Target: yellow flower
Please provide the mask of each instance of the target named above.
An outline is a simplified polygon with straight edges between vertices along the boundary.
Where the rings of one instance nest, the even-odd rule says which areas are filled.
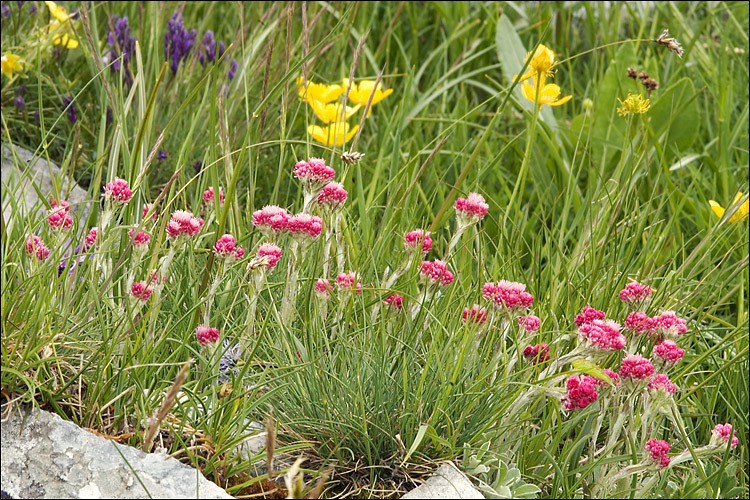
[[[374,93],[371,104],[374,105],[386,97],[393,93],[393,89],[382,91],[382,83],[377,84],[379,85],[375,89],[375,80],[363,80],[358,83],[354,82],[351,83],[351,88],[348,95],[349,99],[356,104],[363,106],[366,105],[374,89]],[[349,79],[344,78],[342,86],[344,90],[349,86]]]
[[[559,106],[569,101],[573,97],[571,95],[561,98],[559,98],[561,91],[559,86],[555,84],[545,84],[545,78],[544,74],[532,78],[534,85],[527,80],[521,86],[522,95],[528,100],[535,103],[537,90],[535,85],[541,80],[541,87],[539,95],[539,104],[540,108],[544,105]]]
[[[317,125],[312,125],[308,127],[308,134],[312,136],[315,140],[330,147],[337,146],[342,146],[345,142],[349,142],[356,133],[358,129],[359,125],[355,125],[352,129],[347,122],[335,122],[326,127],[321,127]]]
[[[307,82],[307,89],[305,89],[303,77],[297,77],[298,95],[301,100],[307,99],[308,103],[311,104],[316,101],[325,104],[336,100],[343,93],[345,89],[338,85],[327,85],[313,82],[309,80]]]
[[[69,49],[74,49],[78,47],[79,43],[67,26],[63,29],[63,33],[59,35],[60,27],[60,22],[56,20],[52,20],[50,23],[49,28],[52,32],[53,40],[54,45],[60,45],[64,48]]]
[[[745,200],[729,219],[729,222],[734,222],[747,220],[750,212],[750,200]],[[713,200],[709,200],[709,204],[717,216],[721,218],[726,210]],[[744,193],[738,192],[733,201],[732,205],[739,203]]]
[[[522,76],[518,81],[523,81],[534,76],[542,75],[547,76],[552,76],[555,63],[555,56],[554,52],[543,44],[539,44],[539,45],[534,52],[533,57],[529,51],[524,61],[525,63],[531,56],[531,60],[527,68],[527,73]]]
[[[341,120],[341,116],[343,104],[333,103],[325,104],[318,101],[312,101],[311,105],[316,116],[325,123],[335,122]],[[354,107],[345,106],[346,112],[345,110],[344,120],[348,119],[353,114],[361,107],[358,105]]]
[[[46,1],[44,2],[49,9],[51,15],[56,19],[61,22],[66,21],[74,15],[68,14],[65,8],[61,6],[56,5],[56,3],[52,1]]]
[[[627,98],[623,101],[617,98],[621,105],[621,107],[617,109],[618,116],[625,116],[631,114],[642,114],[647,112],[650,108],[650,99],[644,99],[643,94],[633,95],[629,93]]]
[[[5,53],[1,58],[1,66],[2,74],[6,75],[8,78],[12,78],[14,72],[18,72],[22,71],[23,67],[23,61],[20,57],[9,52],[5,52]]]

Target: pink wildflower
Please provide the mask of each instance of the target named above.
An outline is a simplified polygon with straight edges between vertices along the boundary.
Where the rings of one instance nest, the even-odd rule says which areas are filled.
[[[590,380],[585,377],[580,377],[572,374],[566,381],[567,396],[561,400],[566,410],[570,411],[585,408],[598,399],[598,395],[595,389],[595,384]]]
[[[94,245],[96,242],[98,233],[98,229],[97,227],[93,227],[89,232],[85,238],[85,244],[87,249]]]
[[[286,229],[287,222],[291,216],[286,210],[278,206],[270,205],[272,206],[265,206],[263,209],[255,211],[252,216],[253,225],[269,237],[272,237]]]
[[[316,294],[319,298],[327,298],[331,295],[332,288],[329,281],[321,278],[315,283],[314,290]]]
[[[729,442],[729,439],[732,434],[732,425],[728,423],[724,424],[717,424],[712,431],[712,436],[711,440],[712,444],[717,445]],[[735,449],[739,442],[739,440],[735,432],[731,442],[731,449]]]
[[[642,380],[652,376],[654,372],[654,367],[650,361],[637,354],[633,354],[625,357],[622,361],[620,373],[620,377],[636,380]]]
[[[597,349],[605,351],[616,351],[624,348],[626,343],[626,338],[620,332],[620,325],[612,320],[600,320],[596,319],[582,324],[578,330],[579,337],[587,341]]]
[[[532,315],[522,316],[518,318],[518,325],[528,332],[535,332],[539,330],[541,322],[539,317]]]
[[[545,362],[550,359],[549,352],[549,348],[547,344],[539,344],[532,346],[527,346],[524,350],[523,354],[527,361],[537,364],[539,362]]]
[[[133,239],[133,243],[132,243],[134,248],[140,250],[144,250],[147,248],[150,241],[150,236],[146,233],[141,231],[136,234],[134,240],[133,235],[136,229],[130,229],[128,232],[129,239]]]
[[[301,161],[296,163],[293,172],[296,177],[305,183],[306,187],[309,187],[314,190],[320,189],[320,187],[333,180],[335,173],[334,169],[326,165],[324,159],[315,158],[311,158],[307,161]]]
[[[104,196],[107,201],[118,204],[124,205],[128,203],[132,197],[133,193],[129,188],[126,180],[119,178],[117,178],[105,186],[105,191]]]
[[[288,218],[286,225],[286,230],[296,239],[301,243],[309,243],[320,235],[322,228],[322,221],[320,217],[311,215],[305,213],[301,213]]]
[[[670,451],[670,447],[669,443],[663,440],[658,440],[650,439],[645,446],[645,450],[648,455],[648,459],[655,464],[659,466],[659,468],[664,468],[668,466],[670,462],[670,458],[666,455]]]
[[[575,324],[579,327],[586,323],[590,322],[594,320],[603,320],[605,317],[605,312],[597,310],[589,306],[585,306],[582,310],[581,314],[577,315],[575,319]]]
[[[487,318],[487,313],[485,308],[481,307],[476,303],[472,308],[465,308],[462,315],[462,320],[465,322],[472,322],[481,324],[485,322]]]
[[[245,251],[242,247],[236,246],[235,238],[230,234],[225,234],[219,238],[214,246],[214,251],[217,256],[232,260],[240,260],[244,255]]]
[[[169,237],[176,238],[183,235],[190,237],[195,236],[200,230],[204,222],[202,218],[195,218],[191,212],[179,210],[173,213],[169,223],[167,225],[166,231]]]
[[[435,260],[434,262],[426,261],[421,261],[421,274],[422,278],[428,281],[432,284],[438,284],[441,286],[446,286],[450,284],[454,281],[454,276],[447,268],[446,264],[440,260]]]
[[[338,209],[346,202],[348,194],[344,188],[343,184],[336,182],[330,182],[325,185],[319,193],[317,199],[318,205],[331,211],[334,211]]]
[[[355,291],[357,295],[361,295],[361,285],[359,277],[356,272],[352,272],[348,273],[342,273],[337,275],[336,282],[337,286],[343,291]]]
[[[218,328],[215,328],[201,325],[196,328],[195,333],[198,340],[201,346],[204,346],[210,343],[214,343],[218,341],[220,336]]]
[[[153,291],[151,287],[147,286],[147,283],[142,281],[143,282],[134,282],[131,287],[130,291],[133,298],[138,299],[143,302],[147,301],[151,295]]]
[[[213,206],[215,202],[214,193],[214,187],[210,187],[205,191],[204,191],[202,196],[204,204],[211,206]],[[219,187],[219,195],[220,205],[224,205],[224,196],[223,191],[221,187]]]
[[[654,346],[653,351],[653,355],[657,358],[661,360],[666,364],[673,364],[682,359],[685,353],[684,349],[679,348],[673,340],[666,340],[661,343]]]
[[[615,372],[609,369],[605,368],[602,371],[610,378],[615,388],[619,385],[619,375]],[[604,388],[610,387],[609,386],[606,381],[597,377],[587,376],[584,378],[596,386],[600,386]]]
[[[637,334],[644,334],[642,333],[650,334],[653,326],[653,320],[646,314],[642,312],[631,312],[627,317],[625,321],[625,327]]]
[[[480,221],[486,216],[489,206],[481,195],[477,193],[470,193],[466,199],[462,198],[457,199],[454,206],[456,211],[459,224],[464,225],[472,224]]]
[[[142,216],[145,220],[149,211],[153,208],[153,204],[149,203],[145,203],[142,210]],[[151,215],[150,219],[154,220],[155,222],[157,213],[155,212]]]
[[[74,221],[72,217],[69,213],[69,204],[67,201],[63,201],[59,204],[55,201],[51,201],[51,209],[49,210],[48,223],[49,227],[53,230],[62,230],[60,229],[69,230],[72,226]]]
[[[273,244],[267,243],[263,243],[258,249],[256,255],[259,257],[268,257],[268,264],[266,265],[266,269],[269,270],[273,269],[278,263],[282,256],[282,252],[281,248]]]
[[[676,385],[672,383],[668,376],[664,374],[657,374],[652,377],[648,384],[647,388],[657,391],[662,391],[669,394],[674,394],[677,390]]]
[[[675,338],[680,335],[684,334],[687,330],[685,320],[676,316],[675,312],[671,311],[665,311],[661,316],[651,317],[653,334],[669,338]]]
[[[42,239],[38,236],[34,234],[28,235],[25,243],[26,253],[30,256],[35,256],[38,260],[42,261],[47,259],[51,251],[45,245]]]
[[[404,242],[408,254],[409,253],[416,249],[420,247],[422,255],[426,255],[431,249],[433,242],[427,231],[419,229],[405,233]]]
[[[493,301],[495,305],[513,311],[530,307],[534,299],[532,295],[526,291],[525,284],[505,280],[501,280],[496,283],[488,283],[483,286],[483,295],[488,301]]]
[[[649,286],[641,284],[637,282],[632,282],[627,284],[625,288],[619,292],[619,298],[625,303],[632,306],[640,304],[649,299],[652,292],[652,290]]]
[[[383,304],[391,307],[396,310],[402,310],[403,306],[403,296],[396,293],[392,293],[383,300]]]

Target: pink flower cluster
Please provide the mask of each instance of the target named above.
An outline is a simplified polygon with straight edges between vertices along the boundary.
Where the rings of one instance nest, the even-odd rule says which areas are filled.
[[[527,292],[525,284],[505,280],[501,280],[496,283],[489,282],[484,285],[482,292],[485,299],[494,303],[497,307],[502,307],[510,311],[529,308],[533,302],[534,298],[531,294]]]
[[[481,195],[477,193],[470,193],[467,198],[458,198],[455,203],[455,207],[460,223],[465,225],[478,222],[486,216],[489,206]]]
[[[230,234],[225,234],[219,238],[214,246],[214,251],[217,256],[225,258],[225,259],[237,261],[242,259],[245,252],[244,248],[236,245],[235,237]]]
[[[51,209],[49,210],[48,223],[49,227],[54,230],[61,230],[59,229],[69,230],[73,224],[73,219],[69,212],[69,203],[66,201],[61,201],[59,205],[56,201],[52,200],[51,203]]]
[[[532,346],[528,346],[524,349],[523,354],[527,361],[537,364],[539,362],[545,362],[550,359],[549,352],[549,348],[547,344],[539,344]]]
[[[143,302],[147,301],[151,295],[153,290],[148,286],[146,282],[142,281],[143,282],[135,282],[132,284],[130,292],[133,298],[138,299]]]
[[[150,241],[150,236],[146,233],[141,231],[136,234],[134,238],[135,229],[129,229],[128,234],[129,238],[133,240],[133,247],[137,250],[144,250],[147,248]],[[94,232],[94,239],[96,238],[96,233]],[[93,232],[96,228],[92,229]]]
[[[166,228],[166,232],[170,238],[177,238],[181,236],[191,237],[196,235],[200,230],[204,222],[202,218],[195,218],[191,212],[179,210],[174,212]]]
[[[518,322],[519,326],[528,332],[535,332],[539,330],[541,322],[539,317],[532,315],[522,316],[518,318]]]
[[[682,359],[685,353],[684,349],[679,348],[673,340],[666,340],[661,343],[654,346],[653,351],[653,355],[667,364],[673,364]]]
[[[640,312],[631,312],[627,317],[625,321],[625,326],[634,332],[640,334],[645,333],[647,334],[651,332],[652,326],[652,320],[646,313]]]
[[[487,313],[485,308],[481,307],[476,303],[472,308],[465,308],[462,315],[462,320],[465,322],[472,322],[481,324],[485,322],[487,318]]]
[[[647,387],[652,390],[657,391],[662,391],[668,394],[674,394],[677,390],[676,384],[672,383],[668,376],[664,374],[657,374],[650,380]]]
[[[620,325],[612,320],[603,320],[595,319],[584,323],[579,327],[578,332],[580,338],[585,340],[597,349],[610,352],[619,350],[624,348],[626,344],[626,338],[620,332]]]
[[[87,249],[94,245],[96,242],[98,233],[98,229],[97,227],[93,227],[86,236],[85,239],[85,244]]]
[[[316,238],[320,235],[322,228],[322,221],[320,217],[311,215],[305,213],[301,213],[290,217],[286,221],[286,225],[285,229],[295,238],[296,238],[301,242],[308,242]]]
[[[670,337],[675,338],[680,335],[684,334],[687,330],[685,320],[676,316],[675,312],[671,311],[665,311],[661,316],[651,317],[653,334],[664,337]]]
[[[204,325],[201,325],[196,328],[195,333],[198,340],[201,346],[214,343],[218,341],[220,336],[218,328],[209,327]]]
[[[123,205],[128,203],[132,197],[133,193],[129,188],[126,180],[119,178],[117,178],[105,186],[104,198],[107,200],[114,203]]]
[[[319,193],[317,199],[317,203],[322,207],[326,207],[331,210],[335,210],[341,207],[346,202],[348,195],[347,191],[344,188],[343,184],[336,182],[330,182],[325,185]]]
[[[327,298],[330,296],[332,289],[330,282],[326,279],[321,278],[315,283],[314,290],[316,294],[319,298]]]
[[[617,387],[619,384],[619,375],[615,372],[605,367],[602,371],[610,378],[614,386]],[[597,377],[593,377],[595,385],[600,386],[608,386],[608,384],[603,380]]]
[[[428,232],[421,229],[416,229],[416,230],[405,233],[404,242],[407,252],[411,253],[414,249],[421,248],[422,255],[426,255],[431,249],[433,242]]]
[[[383,300],[383,304],[391,307],[396,310],[403,310],[403,296],[396,293],[392,293]]]
[[[205,191],[204,191],[202,196],[203,200],[203,203],[210,206],[214,205],[215,201],[214,194],[214,187],[210,187]],[[219,196],[220,204],[223,205],[224,203],[224,196],[223,191],[221,187],[219,187]]]
[[[712,431],[712,441],[719,443],[725,443],[729,442],[729,439],[732,434],[732,428],[731,424],[727,423],[725,424],[717,424]],[[731,449],[735,449],[739,442],[739,440],[736,434],[732,438],[731,445]]]
[[[454,275],[447,268],[446,264],[441,260],[436,260],[432,262],[428,261],[422,261],[420,265],[421,267],[420,271],[422,278],[428,281],[432,284],[438,284],[441,286],[446,286],[450,284],[454,281]]]
[[[632,306],[639,305],[648,299],[652,293],[652,289],[648,285],[643,285],[637,282],[631,282],[624,289],[619,292],[619,298],[625,303]]]
[[[664,468],[668,466],[670,462],[670,458],[667,455],[671,447],[667,441],[650,439],[645,446],[645,450],[648,455],[649,460],[659,466],[659,468]]]
[[[149,211],[153,208],[153,204],[149,203],[145,203],[143,207],[142,214],[142,216],[145,220]],[[150,220],[151,218],[154,222],[155,221],[157,217],[157,213],[155,212],[151,215]]]
[[[286,210],[278,206],[270,205],[254,212],[252,216],[252,221],[254,226],[269,236],[273,236],[278,234],[286,229],[288,220],[291,216]]]
[[[265,269],[272,270],[278,263],[282,256],[282,252],[281,248],[273,244],[269,243],[263,243],[258,249],[256,253],[257,257],[266,257],[269,259]]]
[[[584,306],[581,313],[575,317],[575,322],[578,327],[581,327],[583,324],[588,323],[594,320],[604,320],[606,313],[602,311],[597,310],[589,306]]]
[[[570,411],[578,409],[583,409],[598,399],[598,395],[595,389],[596,384],[594,381],[595,377],[587,376],[580,377],[572,374],[566,381],[567,396],[561,400],[566,410]]]
[[[27,236],[25,244],[26,253],[30,256],[35,256],[38,260],[42,261],[47,259],[50,253],[49,249],[44,243],[42,239],[38,235],[32,234]]]
[[[620,372],[620,377],[636,380],[642,380],[651,377],[654,372],[654,366],[648,359],[636,354],[628,355],[622,360]]]
[[[361,295],[361,284],[358,276],[356,272],[352,272],[348,273],[339,273],[336,279],[336,283],[339,289],[343,291],[355,291],[357,295]]]
[[[311,158],[307,161],[301,161],[296,163],[293,172],[297,178],[310,185],[322,185],[331,181],[335,175],[335,170],[332,168],[326,165],[324,159],[315,158]]]

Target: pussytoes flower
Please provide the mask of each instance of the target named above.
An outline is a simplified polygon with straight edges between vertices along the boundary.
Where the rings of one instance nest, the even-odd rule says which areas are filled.
[[[597,310],[589,306],[585,306],[580,314],[576,316],[575,321],[576,325],[579,327],[586,323],[590,322],[594,320],[604,320],[606,313],[602,311]]]
[[[326,298],[330,297],[330,294],[332,290],[330,283],[327,279],[321,279],[318,279],[314,287],[314,291],[319,298]]]
[[[653,321],[646,313],[640,312],[631,312],[627,317],[625,321],[625,326],[634,333],[639,334],[650,334],[653,327]]]
[[[240,260],[244,255],[245,251],[242,247],[236,246],[235,238],[230,234],[225,234],[219,238],[214,246],[214,251],[217,256],[230,260]]]
[[[483,288],[483,295],[485,299],[492,302],[498,307],[503,308],[509,311],[516,311],[530,307],[534,299],[532,295],[526,291],[526,285],[521,283],[501,280],[496,283],[486,283]]]
[[[533,346],[528,346],[524,349],[523,354],[526,360],[536,365],[539,362],[545,362],[550,359],[549,352],[549,348],[547,344],[538,344]]]
[[[723,444],[729,442],[729,439],[732,434],[732,425],[728,423],[724,424],[717,424],[712,431],[712,437],[710,443],[714,445],[718,445]],[[739,440],[735,432],[731,442],[731,449],[735,449],[739,442]]]
[[[208,344],[212,344],[218,341],[220,336],[218,328],[209,327],[204,325],[201,325],[196,328],[195,333],[198,340],[201,346],[204,346]]]
[[[148,247],[150,240],[150,235],[140,230],[133,238],[136,229],[129,229],[128,234],[129,238],[133,240],[132,243],[135,252],[144,252]]]
[[[462,319],[464,322],[477,323],[481,324],[485,322],[487,318],[487,313],[484,307],[480,307],[477,303],[471,308],[465,308],[462,314]]]
[[[407,252],[411,254],[415,250],[419,247],[422,255],[426,255],[431,249],[433,242],[428,232],[421,229],[417,229],[406,233],[404,238],[404,242]]]
[[[645,446],[645,451],[648,456],[648,460],[656,465],[660,468],[664,468],[668,466],[670,462],[670,459],[667,455],[670,449],[669,443],[663,440],[658,440],[650,439]]]
[[[330,182],[324,186],[318,194],[317,201],[319,206],[332,212],[336,211],[346,202],[348,194],[341,183],[335,182]]]
[[[69,230],[73,225],[73,219],[69,212],[69,203],[66,201],[61,201],[59,205],[54,201],[52,201],[48,217],[48,224],[51,229],[56,231],[61,230]]]
[[[268,264],[266,265],[266,269],[270,270],[274,268],[278,263],[282,256],[282,252],[281,248],[273,244],[269,243],[263,243],[258,249],[256,255],[259,257],[266,257],[268,260]]]
[[[214,195],[214,191],[213,187],[209,187],[205,192],[204,190],[202,197],[203,203],[209,206],[213,206],[215,202]],[[223,205],[224,201],[224,196],[222,188],[220,186],[219,191],[219,196],[220,204]]]
[[[634,306],[639,305],[648,300],[653,290],[649,286],[641,284],[637,282],[632,282],[627,284],[625,288],[619,292],[619,297],[621,301],[629,305]]]
[[[454,205],[459,223],[462,225],[467,225],[479,222],[481,220],[486,216],[489,206],[481,195],[477,193],[470,193],[467,198],[458,198]]]
[[[518,318],[518,323],[521,328],[528,332],[535,332],[539,330],[541,323],[540,318],[534,315],[529,315],[527,316],[522,316]]]
[[[578,330],[579,337],[584,340],[597,349],[610,352],[619,350],[624,348],[626,343],[626,338],[620,332],[620,325],[612,320],[592,320],[581,325]]]
[[[358,276],[356,272],[352,272],[348,273],[339,273],[336,279],[336,283],[339,289],[343,291],[355,291],[357,295],[361,295],[361,284]]]
[[[148,286],[146,282],[143,281],[139,282],[134,282],[131,286],[130,292],[132,297],[141,301],[144,302],[148,300],[152,293],[152,288]]]
[[[93,227],[86,236],[85,239],[85,244],[87,249],[93,246],[96,242],[98,233],[98,229],[97,227]]]
[[[635,380],[642,380],[651,377],[654,372],[654,366],[649,360],[637,354],[633,354],[625,357],[622,361],[620,373],[620,377]]]
[[[658,374],[653,376],[649,382],[647,387],[649,390],[660,391],[669,394],[674,394],[677,390],[676,384],[672,383],[668,376],[664,374]]]
[[[674,339],[687,332],[685,320],[676,316],[675,312],[671,311],[666,311],[660,316],[651,317],[652,325],[652,330],[654,334],[662,337]]]
[[[585,379],[589,381],[598,387],[605,389],[609,387],[609,384],[604,380],[597,377],[590,376],[586,376]],[[612,382],[613,386],[616,387],[619,385],[619,375],[615,372],[605,367],[602,371],[609,377]]]
[[[315,239],[320,235],[322,228],[322,219],[319,217],[304,213],[300,213],[291,217],[289,217],[286,223],[286,230],[299,242],[303,244],[312,242]]]
[[[420,271],[422,278],[430,283],[442,286],[446,286],[450,284],[454,281],[454,275],[447,268],[446,264],[440,260],[436,260],[432,262],[428,261],[422,261]]]
[[[295,176],[302,181],[306,188],[315,191],[319,190],[328,183],[332,181],[335,175],[335,170],[329,166],[326,165],[324,160],[319,158],[311,158],[307,161],[301,161],[296,163],[293,172]]]
[[[567,395],[561,400],[566,410],[570,411],[578,409],[583,409],[598,399],[598,394],[595,389],[595,384],[589,379],[585,377],[580,377],[576,375],[571,375],[566,382]]]
[[[51,251],[45,245],[42,239],[38,235],[32,234],[28,235],[25,244],[26,253],[30,256],[36,257],[36,259],[42,261],[47,259]]]
[[[166,231],[170,238],[177,238],[181,236],[190,237],[197,235],[201,228],[204,222],[202,218],[195,218],[191,212],[179,210],[173,213],[169,223],[167,224]]]
[[[383,300],[383,304],[390,307],[395,310],[402,310],[403,306],[403,296],[396,293],[392,293]]]
[[[673,364],[682,359],[685,353],[684,349],[679,348],[673,340],[666,340],[661,343],[654,346],[652,355],[666,364]]]
[[[145,220],[149,211],[153,208],[153,204],[149,203],[145,203],[142,210],[142,216]],[[154,212],[149,218],[150,220],[155,221],[157,216],[156,212]]]
[[[119,178],[117,178],[105,186],[104,196],[106,200],[114,204],[123,205],[127,204],[132,197],[133,193],[129,188],[126,180]]]
[[[278,206],[270,205],[254,212],[252,216],[253,225],[268,237],[271,238],[275,236],[279,233],[285,230],[287,226],[287,222],[291,216],[286,210]]]

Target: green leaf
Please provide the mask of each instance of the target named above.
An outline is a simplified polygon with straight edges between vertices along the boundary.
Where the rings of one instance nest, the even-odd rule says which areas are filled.
[[[657,99],[652,99],[651,109],[646,116],[651,116],[650,125],[657,139],[669,149],[677,153],[685,151],[694,143],[697,135],[699,122],[696,118],[699,114],[695,98],[696,94],[692,81],[686,77],[684,77],[661,93]]]
[[[584,359],[575,360],[571,363],[574,369],[578,371],[595,377],[605,381],[611,386],[614,385],[613,381],[611,379],[599,366],[592,362]]]
[[[410,447],[406,455],[402,461],[400,465],[403,466],[410,457],[416,450],[419,446],[424,438],[427,431],[430,426],[427,424],[422,424],[419,428],[416,436],[414,441]]]

